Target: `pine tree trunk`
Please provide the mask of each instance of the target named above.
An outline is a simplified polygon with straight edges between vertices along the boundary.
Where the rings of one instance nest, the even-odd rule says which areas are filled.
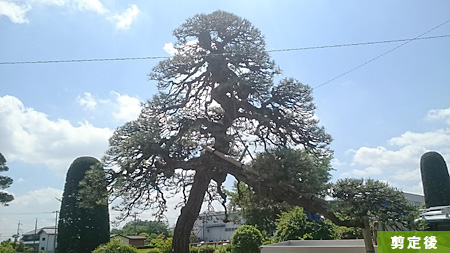
[[[197,170],[197,171],[194,177],[194,181],[186,204],[181,210],[181,214],[178,219],[176,225],[174,232],[172,248],[172,252],[181,253],[189,253],[190,234],[192,230],[194,224],[199,214],[203,201],[206,192],[211,179],[211,174],[209,170]]]
[[[372,232],[369,224],[369,220],[367,216],[366,216],[364,217],[363,218],[363,226],[362,231],[365,245],[366,253],[375,253],[375,252],[372,240]]]

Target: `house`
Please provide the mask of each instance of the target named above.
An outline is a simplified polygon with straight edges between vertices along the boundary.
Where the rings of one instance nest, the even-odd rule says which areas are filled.
[[[131,245],[135,247],[142,246],[146,244],[147,237],[145,236],[125,236],[117,234],[115,235],[111,235],[110,238],[111,241],[117,239],[121,240],[124,244],[129,245]]]
[[[24,244],[27,247],[35,249],[33,250],[39,252],[38,247],[39,249],[39,244],[40,240],[39,239],[39,235],[36,233],[41,230],[34,230],[23,234],[21,240]]]
[[[37,251],[44,251],[48,253],[55,253],[56,241],[57,230],[54,225],[53,226],[45,227],[24,233],[21,240],[23,241],[26,247],[30,247]]]
[[[403,192],[404,197],[405,197],[408,202],[409,203],[420,207],[425,203],[425,199],[423,195],[421,195],[410,193]]]
[[[228,220],[229,221],[225,222],[225,212],[201,213],[195,221],[192,233],[196,235],[199,241],[212,242],[225,241],[229,241],[235,230],[242,225],[244,221],[243,218],[236,213],[235,212],[228,214]]]
[[[427,222],[430,231],[450,231],[450,206],[435,206],[437,207],[432,207],[425,209],[422,210],[421,217],[417,220],[423,220]]]

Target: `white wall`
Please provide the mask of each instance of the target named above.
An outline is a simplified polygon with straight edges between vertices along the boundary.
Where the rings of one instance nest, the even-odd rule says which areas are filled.
[[[214,241],[226,241],[230,239],[236,229],[241,226],[241,222],[236,221],[237,215],[235,214],[230,214],[229,220],[230,219],[237,222],[223,222],[225,216],[223,212],[217,212],[219,213],[202,214],[198,217],[194,225],[193,232],[201,241],[207,241],[205,242]]]
[[[55,243],[55,235],[50,235],[44,232],[40,233],[40,238],[38,251],[44,251],[48,253],[55,253],[54,247]]]

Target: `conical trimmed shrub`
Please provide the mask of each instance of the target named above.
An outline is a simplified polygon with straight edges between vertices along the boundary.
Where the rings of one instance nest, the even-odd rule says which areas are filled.
[[[450,179],[448,170],[444,159],[439,153],[432,151],[433,152],[428,152],[422,155],[420,163],[422,181],[425,198],[425,203],[427,208],[437,206],[443,206],[450,205]]]
[[[90,252],[100,245],[109,242],[109,217],[107,197],[106,180],[104,172],[100,161],[92,157],[79,157],[71,164],[67,173],[65,187],[62,202],[58,227],[57,248],[57,252],[62,253],[71,253]],[[96,202],[88,199],[87,195],[97,196]]]

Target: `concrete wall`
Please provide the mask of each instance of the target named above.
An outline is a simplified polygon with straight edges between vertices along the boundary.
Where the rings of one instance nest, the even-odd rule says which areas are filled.
[[[365,253],[365,248],[363,240],[307,240],[305,241],[289,241],[273,244],[265,245],[261,247],[261,253]],[[375,250],[376,253],[376,247]]]

